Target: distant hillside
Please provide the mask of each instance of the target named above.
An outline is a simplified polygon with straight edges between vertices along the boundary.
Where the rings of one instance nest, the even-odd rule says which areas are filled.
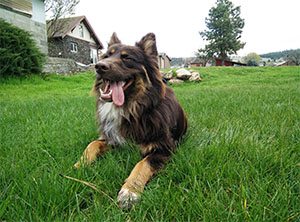
[[[171,62],[170,63],[171,67],[177,66],[180,67],[186,64],[188,64],[196,58],[197,57],[181,57],[179,58],[171,58]]]
[[[170,66],[182,66],[180,65],[184,64],[184,59],[182,58],[171,58]]]
[[[286,50],[278,52],[273,52],[265,54],[260,55],[260,57],[265,58],[277,59],[283,58],[290,53],[294,51],[300,51],[300,49],[297,49],[293,50]]]

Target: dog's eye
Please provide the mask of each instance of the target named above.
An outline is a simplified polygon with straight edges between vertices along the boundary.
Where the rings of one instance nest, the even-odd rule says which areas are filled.
[[[127,61],[134,61],[133,57],[132,59],[128,54],[122,54],[121,57],[122,60]]]
[[[109,55],[111,55],[115,53],[115,49],[111,49],[109,52]]]

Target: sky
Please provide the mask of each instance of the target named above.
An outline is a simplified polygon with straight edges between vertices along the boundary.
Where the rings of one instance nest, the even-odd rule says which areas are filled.
[[[153,0],[149,1],[141,0],[81,0],[76,9],[76,15],[85,15],[105,48],[113,32],[116,32],[122,43],[129,45],[133,45],[149,32],[155,33],[156,37],[158,52],[165,52],[170,57],[190,57],[194,56],[198,49],[204,47],[207,42],[203,41],[198,32],[206,30],[205,19],[208,15],[209,9],[215,5],[216,0]],[[244,56],[251,52],[255,52],[259,54],[300,48],[300,30],[299,26],[300,20],[300,0],[231,0],[235,6],[241,6],[241,17],[245,19],[245,26],[244,26],[241,40],[246,43],[245,47],[237,52],[238,56]]]

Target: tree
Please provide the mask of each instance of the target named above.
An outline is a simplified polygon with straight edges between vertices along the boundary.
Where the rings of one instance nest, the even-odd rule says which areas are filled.
[[[24,30],[12,25],[8,23],[2,19],[0,19],[0,68],[0,77],[7,76],[23,76],[33,74],[40,74],[42,71],[45,55],[40,52],[37,47],[35,42],[32,38],[31,34]]]
[[[269,58],[275,60],[282,58],[285,58],[286,56],[294,51],[300,51],[300,49],[297,49],[293,50],[286,50],[277,52],[273,52],[260,55],[263,58]]]
[[[203,49],[198,49],[198,53],[196,53],[196,55],[202,62],[203,60],[203,66],[205,67],[208,62],[211,61],[212,57],[213,59],[213,54],[209,49],[205,48]]]
[[[246,44],[240,41],[242,30],[244,26],[244,20],[240,16],[240,6],[234,7],[233,3],[228,0],[216,0],[216,7],[212,7],[209,11],[209,14],[207,18],[205,18],[205,22],[207,29],[199,33],[204,40],[209,42],[204,49],[199,49],[201,52],[213,57],[218,57],[222,59],[222,65],[224,65],[226,59],[229,55],[236,54],[238,50],[242,49],[244,46]]]
[[[253,52],[248,54],[244,57],[243,58],[243,62],[247,64],[248,64],[249,61],[253,61],[249,64],[257,64],[258,66],[259,62],[260,64],[261,58],[257,53]],[[256,63],[253,63],[254,62]]]
[[[49,20],[47,31],[48,37],[48,39],[53,37],[56,33],[63,29],[66,24],[63,22],[58,22],[59,19],[67,17],[75,14],[75,9],[78,4],[79,4],[80,0],[45,0],[45,9],[47,16],[47,20]]]
[[[295,50],[291,52],[284,58],[287,60],[288,64],[293,65],[300,65],[300,50]]]
[[[248,60],[247,62],[247,66],[258,66],[259,64],[254,60]]]

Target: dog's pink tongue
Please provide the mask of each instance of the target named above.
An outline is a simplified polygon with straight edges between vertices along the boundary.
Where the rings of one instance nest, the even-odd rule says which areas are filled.
[[[110,87],[112,91],[112,97],[113,103],[117,106],[122,106],[124,103],[124,94],[122,86],[122,81],[118,82],[112,82],[110,85]]]

